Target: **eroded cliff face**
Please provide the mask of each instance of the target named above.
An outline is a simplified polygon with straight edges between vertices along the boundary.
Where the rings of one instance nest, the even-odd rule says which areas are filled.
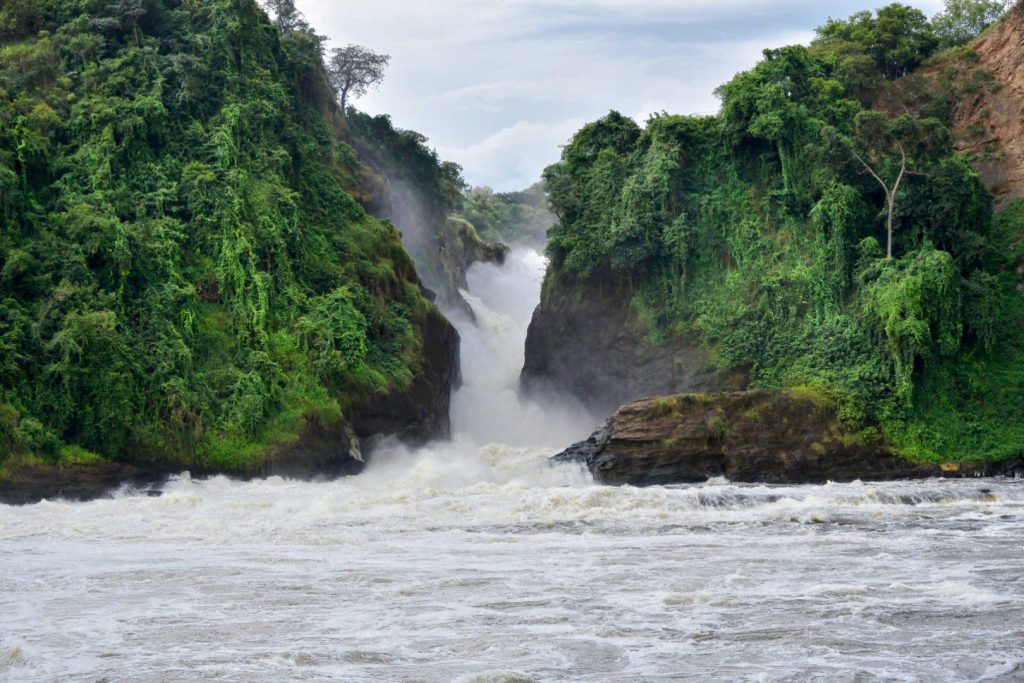
[[[525,393],[548,392],[567,394],[598,414],[607,414],[626,402],[649,396],[698,391],[738,390],[745,387],[748,380],[744,372],[723,373],[718,370],[710,353],[693,338],[679,338],[660,343],[649,340],[647,328],[626,296],[593,288],[546,287],[544,299],[535,313],[528,332],[522,387]]]
[[[471,266],[476,263],[491,263],[502,264],[509,251],[508,247],[502,244],[485,242],[478,235],[473,225],[464,220],[452,217],[446,221],[443,229],[428,240],[419,250],[418,263],[425,262],[422,267],[424,280],[427,286],[437,291],[438,301],[441,305],[459,310],[472,319],[473,311],[460,292],[468,287],[467,274]]]
[[[1024,196],[1024,7],[1011,11],[967,50],[939,57],[935,63],[897,82],[879,96],[878,107],[896,114],[906,109],[935,113],[935,105],[945,109],[955,137],[958,149],[970,155],[972,162],[1000,207]]]
[[[713,477],[725,477],[734,482],[789,484],[882,480],[936,476],[956,476],[1011,473],[1021,468],[1022,462],[995,464],[915,464],[894,454],[876,431],[851,432],[841,424],[832,405],[818,396],[802,391],[754,391],[719,394],[695,394],[649,399],[625,405],[587,441],[573,446],[554,460],[584,462],[599,482],[614,485],[662,485],[702,482]]]

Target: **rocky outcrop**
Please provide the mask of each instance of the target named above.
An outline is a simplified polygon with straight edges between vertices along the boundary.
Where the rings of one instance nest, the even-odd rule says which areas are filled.
[[[918,465],[895,455],[874,432],[852,433],[841,425],[831,404],[812,393],[796,391],[752,391],[716,394],[695,394],[642,400],[624,406],[587,441],[574,446],[555,457],[555,461],[584,462],[599,482],[616,485],[661,485],[702,482],[712,477],[725,477],[732,481],[780,484],[823,483],[828,481],[887,480],[933,476],[999,474],[1022,466],[1020,462],[1001,465]]]
[[[548,282],[541,305],[536,310],[528,332],[522,387],[526,394],[550,391],[573,396],[594,412],[607,414],[626,402],[645,396],[701,391],[739,390],[745,387],[748,380],[744,372],[724,373],[717,369],[710,354],[693,338],[680,337],[657,345],[649,340],[648,329],[630,303],[630,297],[615,291],[602,292],[599,288],[574,289]]]
[[[166,477],[165,473],[149,472],[134,466],[98,459],[92,461],[69,464],[57,464],[35,461],[6,464],[0,477],[0,504],[19,505],[35,503],[45,499],[59,499],[81,501],[99,498],[126,484],[146,485]]]
[[[430,243],[427,248],[432,252],[430,256],[419,258],[429,261],[423,277],[429,278],[429,284],[438,287],[441,295],[440,304],[458,309],[473,320],[472,310],[459,291],[468,288],[467,275],[470,267],[476,263],[488,263],[503,264],[509,251],[508,247],[501,244],[484,242],[479,236],[473,225],[463,219],[452,217],[447,220],[445,227]]]
[[[359,474],[363,471],[366,463],[358,437],[352,427],[344,419],[325,426],[316,420],[311,420],[296,440],[277,446],[269,453],[261,470],[251,475],[264,477],[277,476],[294,479],[309,480],[323,477],[328,479]]]
[[[47,462],[36,459],[18,459],[5,463],[0,476],[0,504],[17,505],[33,504],[45,500],[87,501],[110,496],[122,487],[148,490],[157,496],[160,486],[172,476],[180,473],[183,468],[147,463],[128,464],[94,457],[80,462]],[[312,419],[297,438],[272,448],[258,471],[231,474],[242,479],[275,476],[296,479],[334,478],[360,473],[365,466],[358,439],[352,428],[343,419],[328,426]],[[187,468],[193,477],[213,476],[222,472],[198,465]]]

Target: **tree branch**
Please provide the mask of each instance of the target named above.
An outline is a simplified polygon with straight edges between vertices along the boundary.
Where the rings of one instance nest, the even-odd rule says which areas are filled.
[[[907,172],[907,156],[902,144],[898,144],[898,147],[901,153],[902,160],[901,161],[901,169],[891,194],[895,197],[903,180],[903,179]]]
[[[870,174],[882,187],[887,196],[889,193],[889,187],[882,179],[860,155],[851,147],[849,150],[853,157],[863,165],[863,166]]]

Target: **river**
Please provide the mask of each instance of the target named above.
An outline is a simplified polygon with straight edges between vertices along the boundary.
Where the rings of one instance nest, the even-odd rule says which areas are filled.
[[[1009,479],[785,487],[743,486],[716,480],[703,485],[641,489],[597,487],[579,466],[548,467],[545,458],[593,429],[595,419],[564,403],[522,404],[515,391],[529,316],[538,299],[544,262],[534,251],[516,250],[504,266],[474,266],[468,290],[478,321],[455,320],[463,335],[465,384],[453,400],[454,439],[413,452],[394,443],[382,445],[364,476],[327,483],[174,479],[157,496],[126,490],[107,500],[0,508],[0,678],[16,681],[342,680],[518,682],[522,681],[1024,681],[1024,484]]]

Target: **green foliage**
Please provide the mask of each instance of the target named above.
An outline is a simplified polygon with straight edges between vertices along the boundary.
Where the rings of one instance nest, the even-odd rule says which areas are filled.
[[[403,242],[420,267],[424,283],[436,291],[450,303],[459,295],[449,284],[450,274],[439,256],[449,217],[462,209],[465,184],[458,164],[442,161],[423,135],[414,131],[396,129],[388,115],[375,118],[350,108],[347,121],[350,134],[362,158],[366,159],[378,186],[371,200],[376,214],[385,216],[401,227]]]
[[[419,293],[417,275],[394,227],[369,216],[355,199],[362,171],[354,151],[338,137],[336,110],[322,63],[322,41],[298,16],[279,16],[277,31],[253,0],[108,2],[15,0],[0,8],[0,258],[0,453],[79,458],[82,449],[110,458],[160,459],[245,470],[258,465],[268,446],[292,436],[313,415],[336,414],[368,397],[406,387],[420,363],[418,333],[427,304]]]
[[[954,356],[959,351],[963,333],[962,310],[959,290],[959,275],[949,253],[935,250],[931,245],[925,245],[921,250],[900,260],[879,259],[863,264],[861,274],[860,316],[864,326],[893,367],[896,384],[894,388],[896,399],[909,403],[913,396],[913,376],[916,362],[929,362],[933,357]]]
[[[547,208],[547,193],[543,183],[538,183],[524,191],[507,193],[496,193],[488,187],[472,188],[466,192],[462,214],[468,222],[475,226],[482,239],[507,244],[526,244],[539,247],[546,243],[548,231],[557,220]]]
[[[1017,291],[1024,273],[1024,212],[1018,202],[993,219],[993,200],[966,159],[954,153],[949,132],[937,118],[894,117],[864,108],[871,85],[864,58],[891,78],[911,70],[935,48],[924,15],[897,5],[822,28],[817,45],[766,51],[762,63],[721,87],[722,113],[714,117],[654,116],[643,129],[616,113],[583,128],[564,150],[562,161],[545,171],[551,205],[558,218],[547,249],[552,263],[544,288],[589,286],[615,290],[631,301],[649,328],[650,343],[668,343],[679,333],[698,333],[721,369],[746,368],[755,386],[774,388],[802,386],[833,401],[854,430],[878,427],[909,457],[952,460],[1024,453],[1024,432],[1008,411],[1024,402],[1018,339],[1024,339],[1024,299]],[[892,194],[893,259],[880,246],[887,238]],[[940,419],[955,407],[957,419]],[[999,405],[983,397],[999,396]]]
[[[933,17],[932,24],[941,47],[945,48],[968,44],[979,36],[986,28],[999,19],[1011,4],[1010,0],[946,0],[944,11]]]
[[[817,44],[842,43],[855,45],[874,60],[878,70],[888,78],[893,79],[906,75],[922,64],[938,47],[939,41],[931,24],[921,11],[904,4],[894,3],[880,9],[875,13],[868,11],[859,12],[846,20],[831,20],[817,30],[818,35],[816,40]]]

